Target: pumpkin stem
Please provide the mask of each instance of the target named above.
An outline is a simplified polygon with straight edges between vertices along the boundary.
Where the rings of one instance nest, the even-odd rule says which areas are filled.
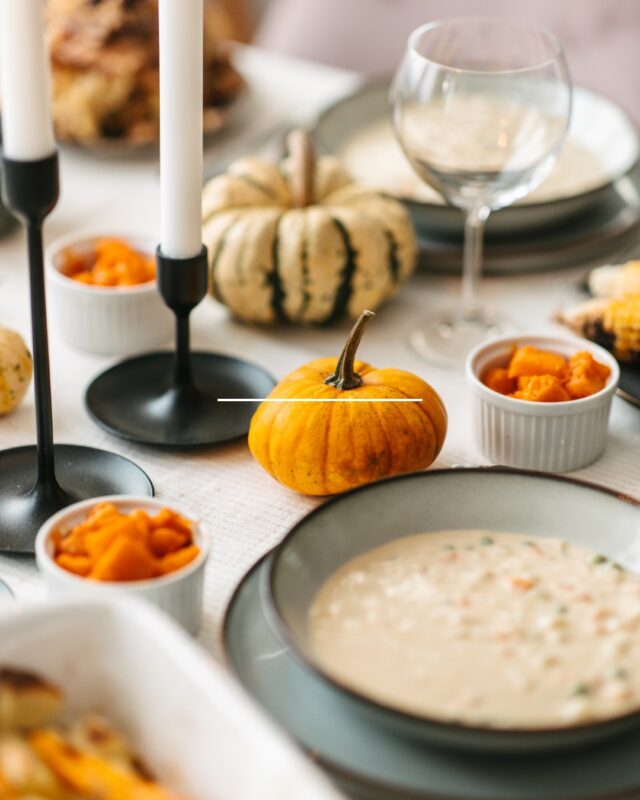
[[[349,390],[359,387],[362,383],[362,379],[359,374],[354,371],[354,364],[357,350],[367,325],[376,314],[369,310],[364,310],[352,328],[345,346],[338,361],[335,373],[324,381],[326,385],[330,385],[342,390]]]
[[[287,137],[287,147],[292,164],[290,179],[291,188],[295,207],[300,208],[306,207],[313,202],[314,194],[315,160],[314,149],[309,134],[301,129],[293,129]]]

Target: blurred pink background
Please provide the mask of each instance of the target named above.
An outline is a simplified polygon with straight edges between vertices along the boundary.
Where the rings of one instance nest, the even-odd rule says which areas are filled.
[[[255,43],[273,50],[362,72],[370,76],[390,74],[399,62],[406,39],[411,30],[429,20],[464,15],[500,16],[536,23],[553,31],[563,42],[574,82],[601,92],[618,102],[640,123],[640,0],[491,0],[263,0],[263,13],[254,39]]]

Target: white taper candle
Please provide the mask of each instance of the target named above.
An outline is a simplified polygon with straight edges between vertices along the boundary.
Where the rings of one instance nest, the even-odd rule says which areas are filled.
[[[56,150],[50,106],[50,75],[49,58],[45,52],[44,35],[44,4],[42,0],[0,0],[0,78],[3,143],[4,154],[8,158],[20,161],[38,160],[51,155]]]
[[[160,35],[160,151],[161,173],[161,251],[166,257],[185,258],[197,255],[201,248],[201,218],[203,107],[203,0],[159,0]]]

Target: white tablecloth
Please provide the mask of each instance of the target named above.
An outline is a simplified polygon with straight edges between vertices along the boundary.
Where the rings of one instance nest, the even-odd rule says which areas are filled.
[[[212,538],[212,553],[207,573],[201,641],[212,653],[217,651],[220,622],[229,596],[245,571],[283,536],[290,526],[319,501],[297,495],[275,483],[252,459],[243,441],[198,454],[173,454],[128,444],[103,433],[88,418],[81,404],[85,387],[111,361],[67,348],[59,339],[53,324],[50,330],[56,441],[99,446],[126,455],[148,470],[160,498],[181,503],[206,523]],[[325,104],[356,87],[358,78],[351,74],[246,48],[238,53],[238,63],[251,88],[228,129],[206,152],[207,171],[245,143],[252,147],[260,137],[287,123],[310,119]],[[157,232],[159,217],[159,176],[155,160],[106,160],[81,152],[62,152],[62,198],[45,231],[48,240],[83,227],[100,227],[103,231],[136,230]],[[408,332],[442,303],[457,296],[459,280],[418,274],[382,311],[367,332],[360,356],[379,366],[393,366],[418,372],[440,391],[449,410],[449,434],[436,467],[484,463],[472,444],[464,379],[462,373],[427,366],[407,347]],[[194,344],[259,362],[279,378],[303,362],[324,355],[339,354],[349,323],[328,330],[252,329],[232,322],[223,308],[208,299],[194,313]],[[561,273],[485,279],[484,290],[493,303],[528,328],[545,329],[555,306],[567,298],[582,272],[575,269]],[[640,412],[620,399],[615,399],[607,451],[599,461],[576,475],[633,494],[640,495]],[[20,231],[0,244],[0,322],[29,336],[28,293],[25,245]],[[42,597],[42,586],[32,558],[0,556],[0,575],[12,586],[20,602]],[[35,440],[32,393],[14,414],[0,420],[0,448],[16,446]]]

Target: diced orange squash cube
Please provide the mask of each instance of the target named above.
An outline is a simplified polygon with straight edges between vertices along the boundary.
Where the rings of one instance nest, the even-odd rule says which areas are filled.
[[[150,554],[146,547],[141,543],[129,538],[117,538],[106,552],[98,559],[89,576],[95,580],[106,581],[128,581],[143,580],[155,577],[160,573],[156,560]]]
[[[130,518],[134,523],[143,540],[148,541],[151,531],[151,520],[148,514],[143,509],[135,509],[129,514]]]
[[[113,542],[119,539],[126,538],[134,540],[140,539],[140,535],[136,526],[135,522],[128,517],[123,516],[115,519],[97,530],[90,532],[85,535],[86,552],[95,560],[99,558],[109,549]]]
[[[159,563],[160,571],[163,575],[171,573],[184,567],[198,556],[201,549],[194,545],[192,545],[167,555],[160,559]]]
[[[172,518],[170,526],[185,533],[188,537],[191,543],[192,535],[193,523],[173,510],[172,513]]]
[[[526,346],[516,349],[509,365],[508,375],[512,378],[518,378],[524,376],[552,376],[562,380],[565,376],[567,369],[567,362],[564,356],[556,353],[540,350],[532,346]]]
[[[166,527],[155,528],[150,537],[150,546],[152,551],[158,558],[174,552],[190,544],[190,540],[184,532],[175,530],[174,528]]]
[[[486,371],[482,379],[483,383],[489,388],[501,394],[507,395],[517,391],[517,382],[515,378],[510,378],[508,368],[494,367]]]
[[[167,508],[163,508],[150,518],[152,528],[171,526],[173,518],[173,512]]]
[[[571,399],[568,393],[559,379],[551,375],[541,375],[539,376],[526,376],[519,378],[518,382],[519,388],[512,396],[519,399],[537,402],[563,402]]]
[[[64,569],[81,577],[86,577],[90,572],[92,568],[92,560],[88,556],[80,555],[74,555],[67,553],[60,553],[55,559],[57,564]]]
[[[60,535],[58,543],[56,547],[56,551],[67,553],[74,555],[86,555],[85,534],[83,530],[74,529],[65,535]]]
[[[569,370],[566,382],[566,388],[572,398],[577,399],[589,396],[603,389],[610,374],[610,369],[604,364],[597,362],[589,352],[582,351],[573,355],[569,361]]]
[[[164,527],[171,527],[185,532],[190,534],[192,529],[192,523],[176,512],[168,508],[162,508],[155,516],[150,518],[151,522],[153,528]]]

